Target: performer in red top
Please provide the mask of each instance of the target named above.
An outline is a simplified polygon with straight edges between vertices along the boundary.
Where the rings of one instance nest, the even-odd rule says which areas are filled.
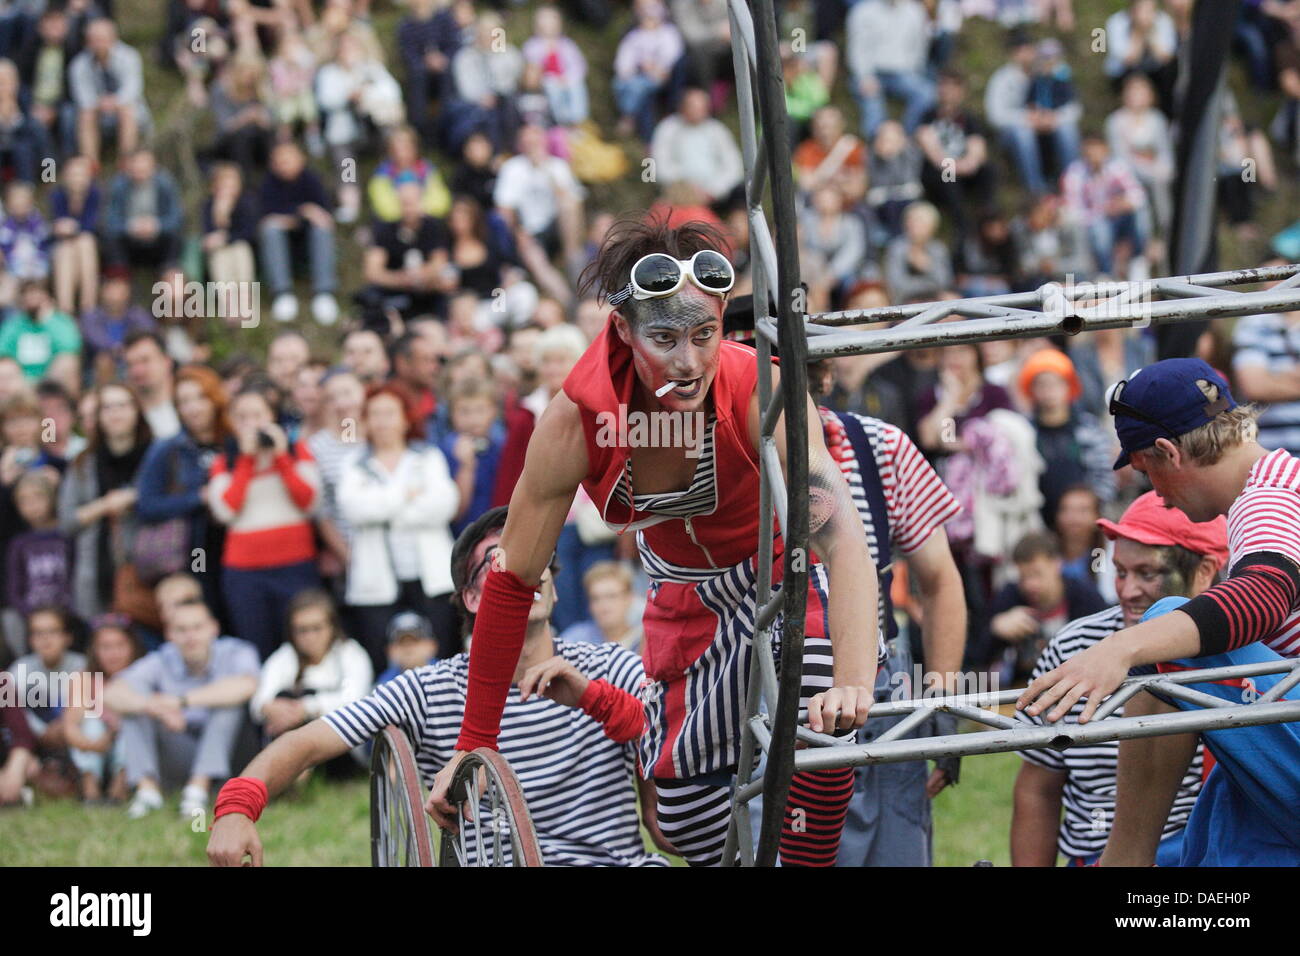
[[[655,219],[617,222],[583,277],[584,293],[594,286],[615,308],[603,333],[592,343],[537,423],[483,596],[472,640],[466,710],[456,751],[495,746],[501,711],[514,672],[535,587],[548,564],[578,485],[583,485],[609,525],[620,532],[636,531],[641,558],[652,583],[644,616],[645,728],[640,739],[641,772],[657,784],[659,828],[692,865],[720,864],[731,784],[738,758],[756,608],[760,422],[755,351],[722,338],[722,313],[735,276],[720,233],[702,222],[671,226]],[[878,663],[877,578],[850,490],[826,449],[816,408],[809,399],[808,428],[811,554],[802,700],[812,730],[851,735],[867,718]],[[833,865],[853,777],[852,768],[797,775],[781,848],[783,865]],[[436,778],[426,807],[441,827],[455,824],[447,789],[459,755]],[[781,422],[775,431],[778,456],[785,466],[786,436]],[[773,576],[781,573],[779,539]]]

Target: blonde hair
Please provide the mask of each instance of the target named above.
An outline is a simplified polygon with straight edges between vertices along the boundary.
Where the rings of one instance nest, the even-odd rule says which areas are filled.
[[[1207,423],[1180,436],[1177,443],[1182,453],[1194,464],[1205,467],[1215,465],[1230,450],[1257,439],[1260,410],[1255,404],[1242,404],[1230,410],[1220,413]],[[1154,454],[1163,457],[1165,453],[1154,445],[1134,452],[1134,454]]]
[[[625,564],[613,561],[602,561],[594,564],[584,573],[582,581],[585,590],[589,591],[592,586],[598,581],[608,579],[616,580],[626,590],[630,592],[633,587],[633,576],[631,571]]]
[[[575,362],[583,355],[589,345],[585,336],[576,326],[566,322],[547,329],[538,337],[534,352],[536,362],[540,364],[549,353],[561,352],[573,358]]]

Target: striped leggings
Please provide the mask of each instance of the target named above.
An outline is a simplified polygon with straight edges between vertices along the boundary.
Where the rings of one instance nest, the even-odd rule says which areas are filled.
[[[854,771],[852,767],[794,774],[786,808],[780,845],[782,866],[833,866],[837,855],[840,835],[854,788]],[[691,866],[720,866],[730,817],[731,785],[719,775],[682,779],[656,778],[658,827]],[[806,638],[800,706],[805,709],[811,697],[832,687],[832,663],[828,638]]]

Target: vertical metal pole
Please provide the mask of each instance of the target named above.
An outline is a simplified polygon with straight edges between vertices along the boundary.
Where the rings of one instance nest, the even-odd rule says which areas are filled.
[[[806,344],[801,296],[797,299],[798,269],[793,178],[789,154],[785,94],[779,63],[777,23],[773,0],[754,0],[759,105],[771,191],[777,252],[776,302],[786,445],[787,526],[781,529],[785,543],[782,587],[784,599],[780,678],[764,787],[764,803],[760,838],[755,861],[758,866],[774,866],[794,762],[795,732],[800,694],[808,570],[808,445]]]
[[[741,865],[753,865],[754,851],[748,805],[733,798],[750,780],[755,759],[756,743],[749,720],[759,712],[761,701],[761,675],[759,655],[767,652],[765,646],[770,640],[770,627],[756,634],[752,646],[736,785],[733,791],[732,812],[723,852],[723,866],[732,866],[739,852]],[[758,175],[759,163],[753,94],[753,73],[749,64],[754,51],[748,48],[747,33],[738,17],[749,18],[743,0],[731,0],[729,11],[731,19],[733,61],[739,112],[742,153],[746,171],[746,194],[751,233],[751,251],[757,247],[753,240],[755,223],[762,221],[762,177]],[[774,534],[771,489],[766,473],[760,468],[759,532],[756,593],[760,607],[771,597],[771,559]],[[767,257],[754,253],[752,260],[753,299],[755,316],[768,314],[770,280]],[[764,408],[773,394],[769,343],[760,337],[756,345],[758,353],[758,390],[760,408]]]
[[[1236,24],[1242,5],[1241,0],[1218,0],[1194,5],[1191,35],[1180,56],[1176,117],[1176,163],[1174,219],[1169,240],[1170,264],[1176,275],[1213,271],[1216,265],[1215,225],[1217,208],[1215,197],[1220,118],[1227,63]],[[1198,338],[1208,326],[1208,321],[1160,326],[1156,331],[1158,359],[1191,356]]]

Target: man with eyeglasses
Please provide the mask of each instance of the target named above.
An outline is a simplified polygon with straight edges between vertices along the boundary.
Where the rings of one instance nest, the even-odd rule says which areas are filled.
[[[555,598],[553,555],[529,609],[525,640],[502,714],[499,750],[520,779],[546,866],[667,866],[667,859],[643,848],[636,801],[639,792],[644,823],[658,844],[667,848],[655,825],[653,786],[632,786],[636,763],[634,741],[643,727],[641,704],[634,695],[645,676],[638,656],[617,644],[556,641],[549,621]],[[365,696],[279,738],[250,763],[243,775],[227,784],[217,801],[207,855],[214,865],[239,866],[247,856],[261,866],[263,849],[254,824],[270,795],[282,791],[305,769],[334,758],[374,737],[390,724],[400,727],[411,741],[422,776],[429,781],[454,758],[470,670],[468,655],[462,654],[405,672]],[[461,533],[452,552],[452,578],[466,636],[483,608],[483,589],[490,567],[500,560],[500,542],[508,508],[500,506],[485,513]]]
[[[1086,698],[1079,722],[1089,723],[1099,705],[1128,675],[1281,660],[1300,656],[1300,461],[1283,449],[1268,451],[1257,442],[1257,410],[1237,405],[1224,379],[1201,359],[1169,359],[1146,367],[1113,388],[1108,401],[1122,449],[1114,468],[1130,465],[1147,476],[1164,501],[1198,523],[1228,517],[1229,577],[1190,600],[1168,596],[1149,608],[1139,624],[1118,631],[1034,680],[1017,701],[1017,708],[1054,724]],[[1204,740],[1220,765],[1209,776],[1188,823],[1180,865],[1300,865],[1300,840],[1294,826],[1294,809],[1300,805],[1300,726],[1285,723],[1204,732]],[[1115,820],[1101,865],[1149,865],[1154,861],[1163,825],[1194,746],[1194,736],[1185,734],[1128,740],[1121,742]],[[1200,682],[1190,687],[1235,703],[1253,701],[1279,681],[1277,674],[1224,682]],[[1194,706],[1143,691],[1125,703],[1128,717]]]
[[[1193,523],[1181,510],[1168,508],[1155,491],[1139,496],[1116,523],[1102,518],[1096,523],[1115,545],[1108,563],[1119,599],[1118,605],[1071,621],[1050,640],[1038,660],[1031,677],[1036,678],[1123,628],[1135,626],[1154,602],[1171,594],[1194,598],[1215,583],[1228,554],[1227,527],[1222,516],[1205,523]],[[1021,752],[1022,764],[1015,785],[1011,837],[1012,864],[1016,866],[1054,866],[1059,852],[1073,865],[1093,864],[1104,848],[1114,814],[1118,742],[1106,742],[1057,751],[1046,749]],[[1157,861],[1162,865],[1177,865],[1181,853],[1183,830],[1201,785],[1202,758],[1199,746],[1179,784],[1171,811],[1162,826]],[[1063,721],[1075,723],[1085,704],[1077,701]],[[1026,723],[1043,723],[1019,710],[1015,714]]]

